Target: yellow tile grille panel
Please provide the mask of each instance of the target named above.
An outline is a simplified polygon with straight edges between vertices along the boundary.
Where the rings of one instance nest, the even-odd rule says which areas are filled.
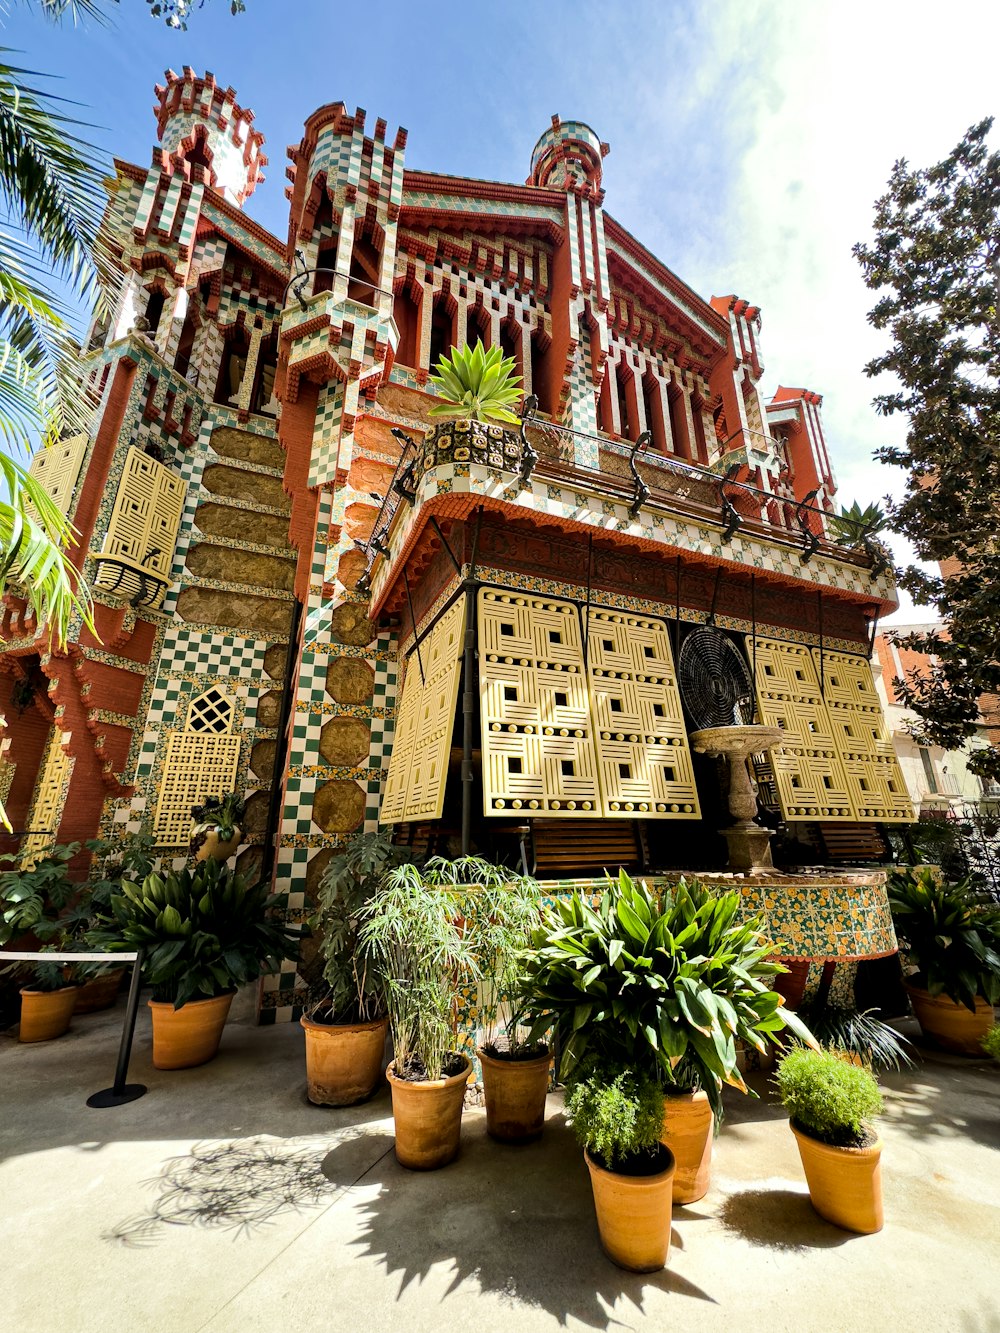
[[[690,752],[667,628],[665,622],[592,607],[588,617],[587,659],[603,812],[608,817],[699,818],[700,812]]]
[[[915,817],[875,687],[870,665],[864,658],[837,652],[825,652],[822,661],[824,695],[831,726],[858,819],[885,822],[911,822]],[[820,669],[820,655],[817,648],[811,652],[818,673]]]
[[[30,477],[39,482],[55,505],[63,515],[69,515],[77,481],[88,444],[88,435],[84,432],[39,451],[32,460],[29,469]]]
[[[191,809],[208,797],[220,797],[235,788],[240,756],[240,737],[236,735],[220,735],[187,730],[172,733],[168,737],[154,826],[155,839],[160,846],[181,848],[189,842],[191,828]]]
[[[762,722],[785,729],[788,739],[771,751],[771,762],[783,817],[788,821],[853,821],[858,820],[831,720],[820,691],[819,681],[811,650],[803,645],[786,641],[758,638],[751,644],[756,656],[756,699]]]
[[[63,733],[55,728],[50,735],[42,767],[36,785],[28,825],[32,832],[23,840],[21,849],[22,865],[29,867],[35,859],[54,845],[74,762],[63,748]]]
[[[131,596],[140,591],[141,583],[138,571],[145,570],[168,579],[185,496],[185,486],[178,474],[132,446],[128,452],[104,542],[99,554],[95,586]],[[163,597],[164,587],[151,604],[159,605]],[[112,561],[102,561],[101,556],[112,557]]]
[[[484,809],[487,816],[523,812],[535,815],[580,817],[602,812],[579,615],[572,603],[482,588],[478,598],[478,620]]]
[[[442,815],[456,707],[465,622],[465,600],[463,596],[444,614],[421,644],[419,661],[415,650],[409,657],[399,703],[389,769],[378,819],[383,824],[440,819]]]

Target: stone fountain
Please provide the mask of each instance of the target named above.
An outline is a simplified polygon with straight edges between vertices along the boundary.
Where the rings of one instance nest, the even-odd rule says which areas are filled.
[[[750,755],[767,751],[780,742],[784,733],[781,728],[755,724],[713,726],[692,732],[689,739],[695,751],[712,756],[725,755],[729,769],[729,811],[735,822],[721,831],[729,846],[729,868],[733,870],[764,871],[773,867],[770,849],[771,831],[755,823],[757,804],[755,789],[747,768],[747,760]]]

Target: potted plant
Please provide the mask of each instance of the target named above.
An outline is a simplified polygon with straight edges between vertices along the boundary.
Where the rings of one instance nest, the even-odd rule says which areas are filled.
[[[402,1165],[413,1169],[437,1169],[454,1159],[459,1149],[463,1102],[472,1062],[454,1050],[453,1004],[458,985],[479,980],[472,945],[463,927],[462,894],[432,887],[413,864],[389,869],[368,901],[358,938],[365,955],[374,958],[383,976],[395,1055],[386,1072],[392,1091],[396,1157]]]
[[[722,1118],[721,1090],[726,1083],[752,1095],[738,1069],[737,1040],[761,1052],[784,1027],[812,1046],[816,1044],[802,1021],[785,1007],[770,981],[782,971],[757,920],[739,921],[739,892],[715,894],[696,881],[681,881],[658,896],[622,871],[617,880],[609,880],[598,910],[591,907],[576,892],[548,909],[524,957],[519,988],[533,1037],[553,1026],[560,1042],[560,1075],[570,1084],[592,1059],[611,1067],[644,1071],[659,1081],[666,1095],[662,1138],[675,1156],[674,1202],[692,1203],[708,1191],[713,1129]]]
[[[798,1009],[798,1013],[820,1045],[841,1057],[877,1071],[891,1069],[899,1071],[913,1067],[913,1061],[908,1051],[909,1043],[887,1023],[878,1018],[875,1012],[832,1003],[830,997],[834,966],[828,963],[824,968],[817,992],[808,1003]]]
[[[790,1117],[790,1126],[797,1143],[813,1207],[825,1219],[846,1230],[867,1234],[882,1230],[883,1223],[880,1158],[883,1143],[868,1121],[882,1112],[883,1104],[876,1081],[868,1070],[844,1061],[831,1052],[809,1050],[799,1047],[789,1052],[778,1065],[776,1080],[779,1095]]]
[[[611,1070],[598,1064],[569,1091],[566,1104],[578,1141],[583,1145],[592,1187],[602,1247],[614,1264],[631,1271],[648,1272],[663,1269],[669,1256],[674,1164],[672,1153],[660,1140],[665,1106],[662,1088],[649,1074],[632,1070]]]
[[[432,858],[421,871],[423,882],[436,888],[465,893],[462,908],[466,933],[471,940],[479,976],[477,1000],[482,1043],[476,1048],[482,1074],[488,1133],[499,1141],[523,1144],[542,1135],[551,1061],[548,1044],[541,1040],[527,1040],[510,1003],[516,987],[519,956],[540,920],[540,886],[532,879],[474,856],[452,860]]]
[[[947,883],[932,866],[897,868],[888,878],[888,897],[898,939],[915,973],[903,979],[915,1015],[925,1036],[940,1047],[958,1053],[979,1056],[981,1039],[994,1022],[994,1008],[1000,1000],[1000,909],[977,901],[968,880]]]
[[[108,909],[112,895],[119,892],[123,878],[141,881],[153,870],[155,841],[150,834],[140,832],[126,837],[120,842],[98,839],[87,840],[86,846],[94,855],[93,878],[87,882],[73,912],[72,936],[75,949],[85,947],[85,938],[88,931],[97,925],[99,915]],[[126,968],[106,963],[78,963],[75,968],[81,984],[77,988],[74,1014],[83,1014],[100,1011],[114,1005]]]
[[[33,936],[41,948],[37,951],[60,950],[67,937],[66,912],[80,888],[68,876],[68,863],[79,850],[80,844],[55,845],[46,853],[33,859],[29,865],[19,864],[16,856],[4,855],[0,860],[10,865],[0,876],[0,946],[9,944],[23,936]],[[61,1036],[68,1030],[75,1006],[77,986],[72,970],[55,962],[11,962],[3,971],[23,983],[20,988],[21,1006],[19,1037],[20,1042],[46,1041]]]
[[[429,417],[447,419],[425,432],[424,463],[481,463],[497,469],[516,470],[522,463],[521,436],[503,428],[521,424],[511,407],[523,396],[514,358],[504,357],[500,348],[484,349],[481,340],[474,347],[456,348],[441,357],[430,380],[440,401],[429,412]]]
[[[375,959],[358,942],[358,932],[369,900],[384,871],[409,859],[409,851],[395,846],[386,831],[354,833],[332,858],[320,883],[316,912],[308,924],[320,937],[319,949],[324,961],[324,991],[299,1020],[305,1034],[308,1098],[316,1105],[347,1106],[370,1097],[380,1081],[387,1023],[384,979]]]
[[[1000,1024],[994,1024],[981,1040],[981,1048],[992,1059],[1000,1063]]]
[[[245,813],[245,801],[233,791],[218,798],[208,796],[203,804],[193,807],[191,813],[194,825],[189,845],[189,852],[198,862],[209,859],[226,860],[238,849],[242,830],[241,826]]]
[[[149,1001],[153,1023],[153,1065],[160,1069],[188,1068],[208,1061],[215,1057],[235,990],[277,967],[283,959],[296,956],[298,939],[269,916],[275,901],[263,883],[250,887],[241,876],[212,859],[175,873],[149,874],[141,884],[125,880],[87,939],[95,948],[111,950],[144,949],[143,974],[155,993]]]

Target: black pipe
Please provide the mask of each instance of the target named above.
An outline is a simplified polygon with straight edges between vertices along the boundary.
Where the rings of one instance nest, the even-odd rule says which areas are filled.
[[[475,710],[474,672],[475,666],[476,610],[475,581],[470,579],[466,584],[466,622],[464,642],[463,685],[462,709],[463,715],[463,752],[461,776],[462,789],[461,840],[461,854],[464,858],[471,854],[471,827],[473,784],[473,730]]]
[[[285,674],[279,714],[275,759],[272,775],[260,878],[265,881],[270,879],[273,871],[276,854],[275,843],[281,811],[282,782],[288,750],[288,727],[291,711],[296,660],[298,655],[298,643],[303,604],[294,598],[284,670]]]

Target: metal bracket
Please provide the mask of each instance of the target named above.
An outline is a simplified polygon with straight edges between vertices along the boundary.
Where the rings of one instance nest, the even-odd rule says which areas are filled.
[[[391,428],[391,434],[402,446],[402,452],[390,488],[412,507],[416,500],[416,458],[418,447],[415,441],[399,428]],[[407,451],[413,449],[414,457],[407,460]]]
[[[522,409],[520,426],[521,458],[519,477],[522,486],[528,486],[533,471],[539,460],[539,455],[527,438],[526,430],[538,409],[538,397],[532,393],[525,398]]]
[[[634,443],[629,459],[629,466],[633,481],[633,500],[628,512],[632,520],[637,518],[642,507],[649,498],[650,494],[650,489],[639,473],[636,464],[637,455],[645,450],[651,441],[652,437],[650,430],[645,430],[639,435]]]
[[[800,558],[801,563],[807,563],[819,547],[820,541],[820,536],[811,529],[805,513],[806,508],[816,496],[819,488],[815,488],[806,494],[798,504],[796,510],[796,521],[803,538],[803,553]]]
[[[726,486],[734,483],[736,476],[743,466],[742,461],[729,465],[719,485],[719,496],[722,513],[722,521],[726,524],[720,540],[724,543],[729,543],[742,524],[742,517],[726,493]]]

